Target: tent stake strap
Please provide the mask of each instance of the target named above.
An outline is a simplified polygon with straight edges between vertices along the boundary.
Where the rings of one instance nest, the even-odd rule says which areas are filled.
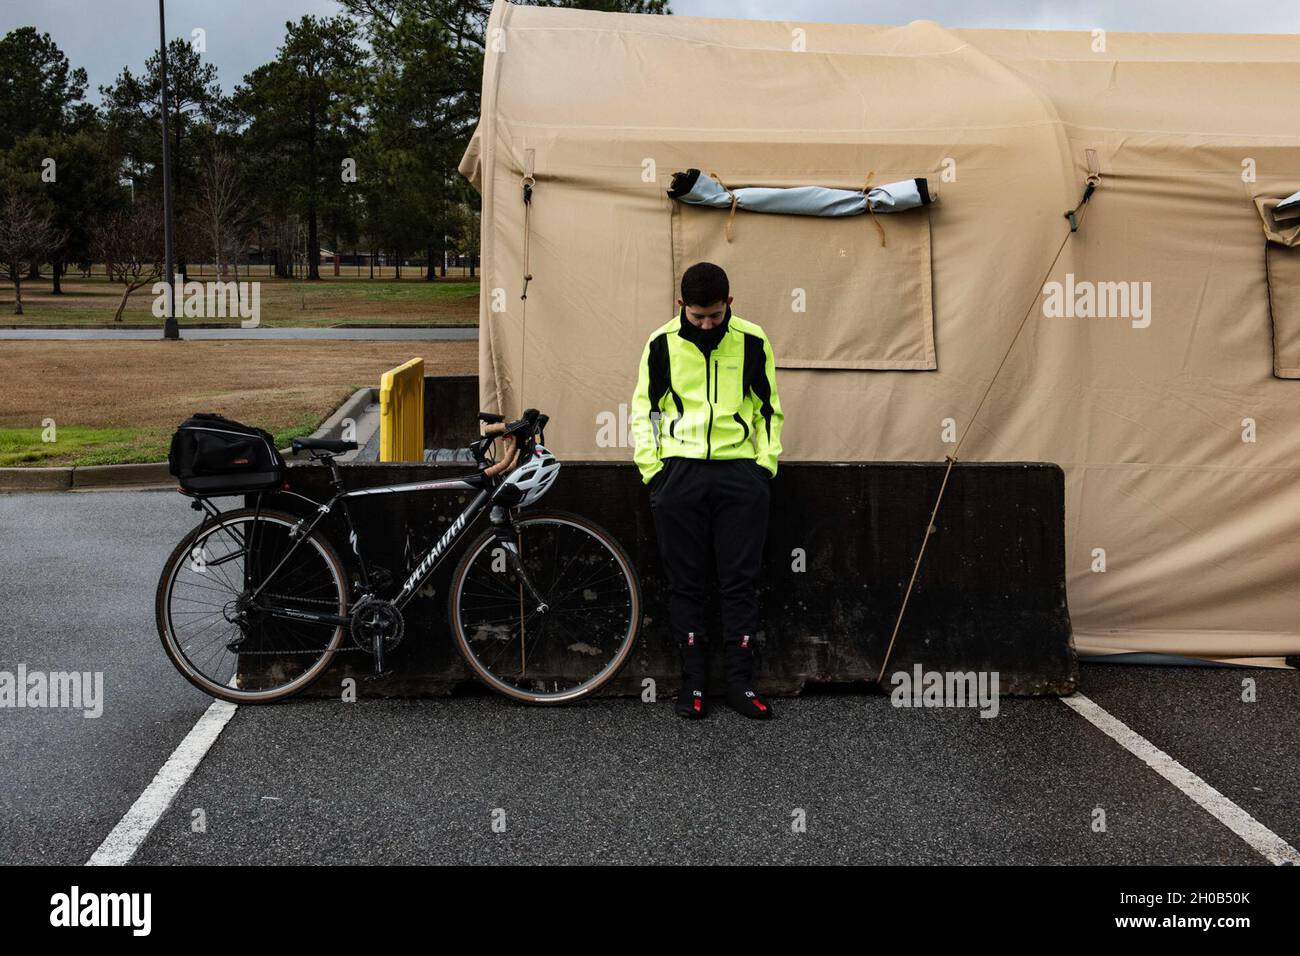
[[[523,253],[523,284],[521,296],[521,300],[527,300],[528,285],[532,278],[529,264],[530,258],[530,239],[531,233],[530,222],[532,195],[535,179],[530,175],[524,177],[522,182],[523,202],[525,207]]]
[[[1088,180],[1080,202],[1072,209],[1065,212],[1064,216],[1070,223],[1070,232],[1077,232],[1079,225],[1079,214],[1083,207],[1088,203],[1100,182],[1099,176],[1091,175]]]

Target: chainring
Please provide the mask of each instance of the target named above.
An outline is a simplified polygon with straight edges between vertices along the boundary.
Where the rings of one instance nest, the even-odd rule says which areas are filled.
[[[350,615],[350,631],[354,642],[360,649],[373,654],[376,631],[382,633],[384,651],[387,653],[399,645],[404,635],[404,618],[399,608],[391,602],[368,597],[355,604]]]

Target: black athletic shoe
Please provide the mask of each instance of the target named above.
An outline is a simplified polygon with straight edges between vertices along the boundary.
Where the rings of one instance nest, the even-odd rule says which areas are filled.
[[[725,670],[727,682],[726,702],[729,707],[747,718],[756,719],[771,719],[775,715],[770,705],[759,696],[752,686],[755,663],[753,649],[750,636],[744,635],[737,641],[728,641],[725,648]]]
[[[679,645],[682,661],[682,682],[675,706],[677,715],[686,719],[700,719],[707,715],[707,681],[708,663],[703,636],[691,631]]]

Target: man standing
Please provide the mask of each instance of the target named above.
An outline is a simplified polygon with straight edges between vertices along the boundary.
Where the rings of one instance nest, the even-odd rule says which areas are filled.
[[[678,315],[652,333],[643,354],[630,415],[635,445],[634,459],[648,488],[657,537],[670,589],[670,624],[682,655],[683,677],[675,711],[685,718],[701,718],[706,714],[707,648],[704,615],[711,576],[715,571],[721,598],[727,705],[745,716],[760,719],[773,717],[772,708],[753,690],[754,637],[760,625],[756,589],[768,521],[770,478],[776,475],[783,416],[777,394],[774,354],[762,328],[731,313],[729,281],[721,267],[702,261],[683,273]]]

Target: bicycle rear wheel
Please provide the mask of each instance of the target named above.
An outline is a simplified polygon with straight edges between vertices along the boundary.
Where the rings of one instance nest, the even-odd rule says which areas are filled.
[[[620,545],[606,531],[582,517],[560,512],[537,512],[518,517],[513,539],[526,573],[547,603],[543,612],[524,585],[499,538],[490,529],[469,545],[452,578],[449,606],[452,632],[467,663],[488,686],[510,697],[532,704],[568,703],[592,693],[613,678],[629,657],[639,630],[641,611],[640,587],[632,564]]]
[[[347,615],[347,573],[331,545],[316,534],[309,535],[289,554],[297,540],[291,533],[298,523],[294,516],[278,512],[244,509],[228,512],[188,533],[164,565],[156,596],[156,621],[165,651],[184,677],[211,696],[236,703],[268,703],[285,698],[313,682],[329,664],[344,635],[344,626],[271,617],[250,600],[250,591],[266,580],[263,596],[281,610]]]

